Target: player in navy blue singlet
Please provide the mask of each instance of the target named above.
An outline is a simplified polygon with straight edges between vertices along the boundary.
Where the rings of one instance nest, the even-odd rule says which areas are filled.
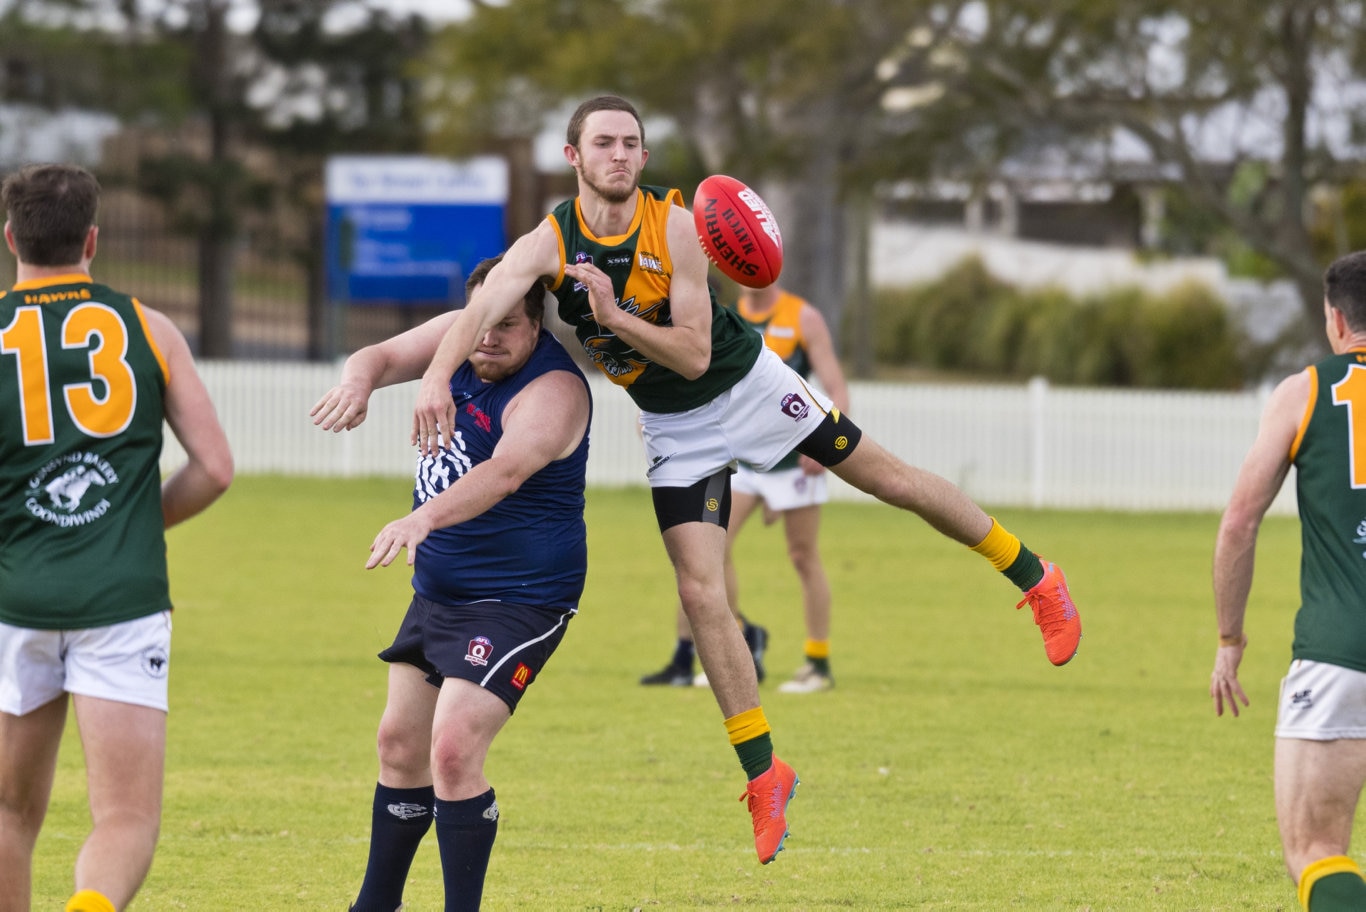
[[[587,563],[583,509],[591,402],[587,382],[564,348],[542,325],[546,288],[537,282],[514,311],[483,335],[477,349],[448,382],[456,416],[449,446],[419,458],[411,513],[386,525],[375,538],[366,567],[388,566],[405,548],[414,571],[412,601],[392,645],[379,654],[389,665],[389,694],[378,735],[380,774],[373,797],[371,843],[365,878],[352,909],[356,912],[391,912],[401,906],[403,887],[420,841],[435,821],[448,912],[478,909],[500,812],[494,793],[484,774],[484,760],[493,740],[559,644],[583,592]],[[364,420],[370,393],[377,387],[420,377],[455,315],[455,311],[350,356],[338,384],[313,407],[314,423],[326,430],[351,429]],[[470,275],[467,291],[476,289],[496,260],[483,261]]]

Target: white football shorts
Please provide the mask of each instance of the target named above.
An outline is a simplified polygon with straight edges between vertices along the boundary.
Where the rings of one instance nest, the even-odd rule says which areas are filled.
[[[0,624],[0,711],[14,715],[24,715],[67,692],[167,711],[171,622],[170,611],[162,611],[145,617],[103,627],[72,630],[42,630]]]
[[[641,431],[648,461],[647,476],[650,487],[688,487],[742,461],[764,471],[776,464],[816,428],[832,409],[831,400],[804,380],[768,348],[764,348],[752,369],[739,383],[710,402],[688,411],[675,413],[641,412]]]
[[[1308,660],[1295,660],[1281,683],[1278,714],[1275,736],[1281,738],[1324,741],[1329,740],[1366,738],[1366,673],[1332,664]]]
[[[741,463],[731,481],[733,493],[750,495],[759,498],[771,511],[780,512],[825,504],[829,499],[827,479],[828,471],[809,476],[800,467],[764,472],[759,472]]]

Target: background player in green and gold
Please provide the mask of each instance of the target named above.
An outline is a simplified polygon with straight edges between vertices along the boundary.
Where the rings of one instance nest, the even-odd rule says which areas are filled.
[[[16,284],[0,302],[0,456],[0,911],[28,912],[33,850],[48,807],[69,702],[74,706],[85,756],[91,829],[78,855],[68,912],[113,912],[128,905],[150,868],[159,833],[165,749],[171,610],[164,529],[201,512],[229,486],[233,470],[229,446],[182,335],[164,315],[91,279],[90,266],[96,252],[99,185],[91,174],[75,166],[40,164],[8,176],[0,192],[7,215],[4,237],[17,259]],[[183,446],[189,461],[163,482],[159,470],[164,420]]]
[[[1256,438],[1241,469],[1219,530],[1214,559],[1214,590],[1220,639],[1209,689],[1218,715],[1228,708],[1235,716],[1249,703],[1237,676],[1247,643],[1244,625],[1259,526],[1293,465],[1296,469],[1296,494],[1302,529],[1301,604],[1296,616],[1291,666],[1281,685],[1275,749],[1275,803],[1286,868],[1297,885],[1301,905],[1312,912],[1345,912],[1366,909],[1366,879],[1349,853],[1355,811],[1366,777],[1366,251],[1338,259],[1325,272],[1324,324],[1333,355],[1280,382],[1267,403]]]
[[[725,560],[726,594],[755,662],[757,676],[762,683],[768,631],[744,616],[739,607],[739,578],[734,559],[734,541],[748,519],[761,507],[765,526],[781,517],[789,559],[800,580],[806,637],[803,650],[805,661],[790,680],[778,686],[781,693],[809,693],[827,690],[835,683],[830,665],[831,589],[820,552],[819,537],[821,507],[829,498],[825,466],[793,450],[769,471],[760,472],[742,463],[732,479],[732,505]],[[835,406],[845,412],[849,406],[847,385],[828,327],[816,306],[775,284],[760,289],[742,288],[736,307],[739,316],[763,336],[765,345],[803,378],[814,373]],[[694,645],[685,613],[680,608],[677,619],[678,640],[673,656],[662,670],[641,678],[642,685],[706,683],[705,674],[693,676]]]

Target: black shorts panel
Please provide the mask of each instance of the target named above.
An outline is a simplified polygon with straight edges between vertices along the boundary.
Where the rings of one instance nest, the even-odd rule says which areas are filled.
[[[832,409],[815,429],[797,445],[796,450],[826,467],[831,467],[839,464],[853,452],[862,436],[862,430],[837,409]]]
[[[438,688],[447,677],[467,680],[500,697],[513,713],[522,695],[539,674],[563,638],[573,612],[489,600],[459,605],[436,603],[415,593],[392,645],[378,654],[383,661],[410,664],[427,674],[427,680]]]
[[[687,487],[653,487],[651,491],[657,520],[661,533],[674,526],[691,522],[705,522],[728,528],[731,504],[730,468],[726,468]]]

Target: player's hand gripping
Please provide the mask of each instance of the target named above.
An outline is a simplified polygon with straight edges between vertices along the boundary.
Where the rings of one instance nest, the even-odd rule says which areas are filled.
[[[455,415],[455,407],[449,391],[448,383],[425,375],[421,381],[414,413],[410,442],[416,445],[423,456],[434,456],[440,449],[451,446]]]
[[[1223,716],[1225,704],[1236,718],[1239,714],[1239,700],[1245,708],[1249,701],[1238,680],[1237,672],[1248,640],[1244,634],[1240,643],[1232,645],[1220,645],[1216,654],[1215,666],[1211,677],[1210,692],[1217,715]]]
[[[605,329],[612,329],[616,318],[623,313],[618,309],[615,293],[610,278],[591,262],[567,263],[564,268],[565,275],[585,286],[588,292],[589,302],[595,321]]]

